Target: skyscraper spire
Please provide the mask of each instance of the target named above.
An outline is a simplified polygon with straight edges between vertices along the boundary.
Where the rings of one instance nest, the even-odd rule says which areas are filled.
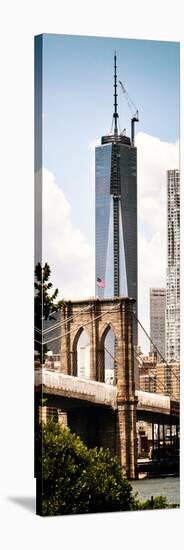
[[[116,51],[114,54],[114,111],[113,115],[114,121],[114,135],[118,135],[118,128],[117,121],[119,114],[118,116],[117,106],[118,108],[117,97],[117,80],[116,67],[117,69],[116,62]]]

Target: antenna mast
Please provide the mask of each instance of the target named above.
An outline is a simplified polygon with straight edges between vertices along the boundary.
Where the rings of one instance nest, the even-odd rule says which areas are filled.
[[[114,112],[113,116],[114,120],[114,135],[118,135],[118,128],[117,121],[119,114],[118,116],[117,106],[118,108],[117,97],[117,80],[116,67],[117,69],[116,62],[116,53],[115,51],[114,58]]]

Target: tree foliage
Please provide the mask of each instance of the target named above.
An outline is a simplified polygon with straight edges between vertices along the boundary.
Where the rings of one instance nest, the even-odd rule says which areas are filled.
[[[89,450],[86,446],[76,434],[72,434],[68,428],[64,428],[55,423],[51,420],[48,424],[41,426],[38,436],[42,450],[39,460],[38,469],[38,478],[42,479],[42,492],[41,515],[74,514],[92,512],[102,512],[128,510],[134,509],[134,500],[131,486],[127,479],[123,476],[122,470],[116,458],[112,457],[109,451],[95,448]]]
[[[55,319],[53,313],[57,312],[60,309],[63,302],[61,301],[54,303],[58,295],[59,290],[57,289],[54,290],[53,294],[48,293],[54,285],[49,281],[51,273],[51,269],[47,262],[42,268],[40,263],[38,263],[35,269],[35,276],[36,280],[34,286],[36,291],[35,296],[35,321],[36,327],[40,322],[40,318],[46,319]]]
[[[37,264],[35,270],[35,281],[34,285],[35,291],[34,305],[35,329],[35,348],[39,353],[40,357],[43,356],[42,358],[44,361],[44,356],[46,352],[46,347],[42,348],[42,326],[43,320],[55,320],[54,313],[60,310],[63,303],[63,301],[56,301],[59,292],[57,287],[52,294],[51,291],[53,285],[50,280],[51,273],[51,269],[47,262],[46,262],[42,268],[40,263]]]
[[[51,420],[46,424],[40,425],[37,434],[37,444],[39,449],[37,465],[38,499],[39,500],[38,513],[44,516],[102,512],[161,509],[178,507],[176,505],[170,504],[165,496],[160,495],[144,501],[137,500],[137,495],[133,494],[131,485],[124,475],[116,457],[111,456],[109,450],[93,448],[89,450],[77,434],[72,434],[69,428],[65,428]]]
[[[170,505],[167,499],[167,497],[160,495],[161,496],[150,497],[152,498],[142,501],[138,500],[137,501],[135,497],[134,509],[137,510],[144,510],[159,509],[163,509],[167,508],[176,507]]]

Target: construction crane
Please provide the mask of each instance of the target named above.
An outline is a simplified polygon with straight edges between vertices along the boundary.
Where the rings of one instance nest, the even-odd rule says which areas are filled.
[[[125,96],[129,107],[133,116],[132,115],[131,122],[131,137],[132,145],[134,145],[134,138],[135,132],[134,125],[135,127],[135,122],[139,122],[139,112],[136,107],[125,88],[121,81],[119,81],[119,83]]]

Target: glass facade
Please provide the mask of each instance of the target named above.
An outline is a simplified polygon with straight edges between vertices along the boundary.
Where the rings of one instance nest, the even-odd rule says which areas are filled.
[[[102,138],[102,145],[96,148],[95,163],[95,217],[96,239],[96,267],[95,271],[96,285],[96,294],[99,298],[112,297],[120,295],[130,297],[136,299],[135,312],[137,312],[137,150],[126,137],[126,143],[123,143],[123,137],[119,136],[115,139],[113,135]],[[97,285],[97,277],[105,281],[105,287],[100,289]],[[135,322],[134,329],[134,343],[137,344],[137,328]]]
[[[97,289],[97,296],[100,298],[109,297],[113,297],[114,290],[113,273],[113,198],[110,194],[111,159],[112,153],[112,144],[97,147],[95,153],[95,182],[96,186],[95,191],[95,224],[96,232],[95,236],[96,266],[96,282],[98,278],[105,280],[105,288],[96,287]]]
[[[102,298],[127,297],[135,299],[134,310],[137,318],[137,151],[134,145],[134,123],[138,121],[138,115],[133,117],[131,127],[131,139],[123,133],[119,133],[118,126],[118,109],[116,59],[116,53],[114,59],[114,96],[113,133],[102,137],[100,146],[96,147],[95,154],[95,285],[97,297]],[[109,381],[116,384],[116,362],[117,338],[111,327],[104,346],[105,356],[105,370]],[[137,320],[133,318],[133,343],[137,346]],[[135,386],[138,387],[138,366],[134,364]]]
[[[121,196],[120,200],[121,206],[121,219],[124,248],[124,256],[123,260],[126,272],[127,296],[136,299],[136,312],[137,310],[137,151],[135,147],[121,144],[119,147],[120,151],[120,155],[119,159],[120,165],[120,190]],[[121,279],[120,285],[120,289],[123,288],[124,283]],[[134,332],[135,334],[135,327]]]

